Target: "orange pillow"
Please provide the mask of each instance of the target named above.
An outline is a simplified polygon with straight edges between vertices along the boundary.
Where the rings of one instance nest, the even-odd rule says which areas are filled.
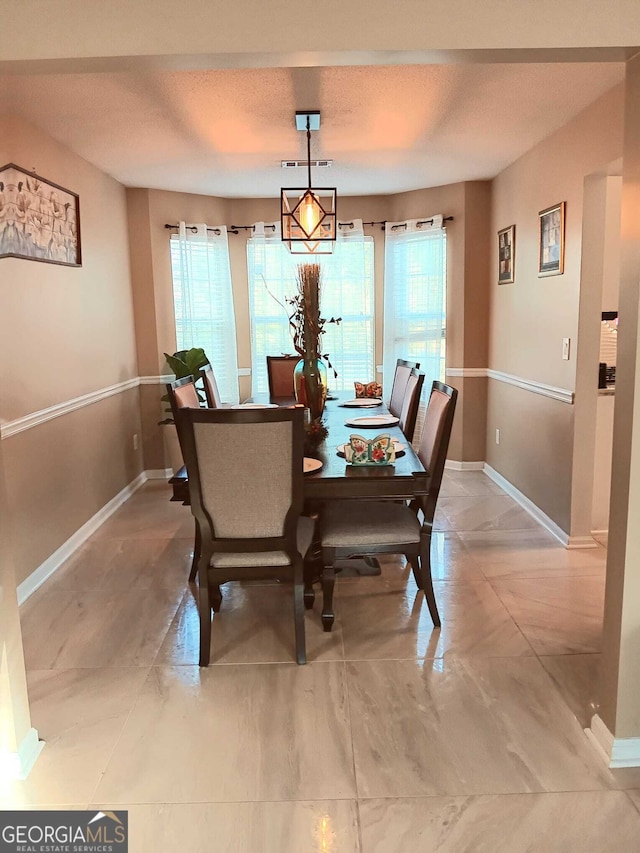
[[[382,388],[381,384],[375,381],[366,383],[354,382],[355,392],[357,398],[382,398]]]

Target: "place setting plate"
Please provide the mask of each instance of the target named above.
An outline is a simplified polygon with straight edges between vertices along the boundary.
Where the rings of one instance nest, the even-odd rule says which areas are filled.
[[[392,440],[394,444],[396,457],[403,456],[407,445],[403,443],[398,439],[393,438]],[[345,447],[348,445],[342,444],[338,445],[336,449],[339,456],[344,457],[345,455]]]
[[[395,426],[399,423],[399,418],[392,415],[373,415],[373,416],[353,418],[346,421],[344,425],[362,428],[375,428]]]
[[[351,400],[345,401],[339,404],[340,407],[353,408],[374,408],[380,406],[383,401],[379,398],[357,398]]]
[[[314,473],[318,471],[323,468],[323,463],[321,460],[310,457],[303,457],[303,470],[304,474]]]
[[[229,408],[238,410],[257,409],[265,409],[278,408],[278,404],[244,403],[233,405]]]

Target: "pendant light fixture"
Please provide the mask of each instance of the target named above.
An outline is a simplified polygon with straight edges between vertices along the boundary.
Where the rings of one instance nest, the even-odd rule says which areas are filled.
[[[306,130],[307,140],[307,156],[308,184],[307,188],[281,188],[281,227],[282,241],[286,243],[291,254],[331,254],[335,244],[337,229],[336,206],[337,193],[335,188],[311,188],[311,168],[310,145],[311,131],[320,129],[320,111],[296,112],[296,128],[301,131]]]

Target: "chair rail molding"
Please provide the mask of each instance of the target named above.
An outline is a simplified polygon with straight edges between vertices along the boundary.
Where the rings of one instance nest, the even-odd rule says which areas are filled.
[[[4,440],[14,435],[58,417],[62,416],[110,397],[141,385],[139,376],[131,379],[97,390],[34,412],[17,419],[0,424],[0,437]]]
[[[462,368],[448,367],[445,372],[447,377],[474,378],[488,378],[518,387],[524,390],[554,399],[570,405],[574,404],[575,393],[571,390],[561,388],[489,368]]]
[[[474,378],[487,378],[487,368],[460,368],[448,367],[445,372],[447,377]]]
[[[31,413],[10,421],[0,422],[0,439],[5,439],[46,422],[125,391],[144,385],[162,385],[171,381],[175,378],[173,374],[167,375],[148,375],[135,377],[77,397]],[[241,368],[238,375],[249,375],[247,368]]]
[[[159,375],[139,376],[139,385],[158,385],[165,384],[174,380],[175,378],[174,374],[170,374],[166,375]]]

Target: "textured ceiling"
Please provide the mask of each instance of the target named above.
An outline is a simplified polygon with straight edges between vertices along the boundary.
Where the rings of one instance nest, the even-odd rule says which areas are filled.
[[[321,131],[312,134],[311,158],[332,158],[333,168],[313,171],[313,184],[337,187],[340,195],[384,194],[469,180],[491,178],[625,77],[623,63],[565,63],[561,64],[484,64],[286,68],[166,72],[39,75],[4,78],[0,92],[1,111],[15,111],[126,185],[232,197],[273,197],[281,187],[306,185],[306,169],[280,169],[281,159],[306,159],[306,135],[295,130],[294,112],[303,109],[321,109]]]

